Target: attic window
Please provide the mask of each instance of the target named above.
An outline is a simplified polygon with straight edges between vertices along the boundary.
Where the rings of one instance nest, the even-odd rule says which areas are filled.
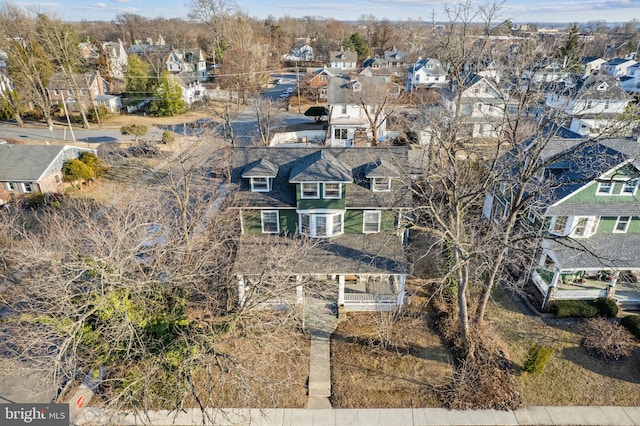
[[[342,54],[338,55],[338,58],[343,59],[347,58],[346,57],[346,55],[345,54]]]
[[[606,82],[602,82],[597,88],[597,90],[602,91],[608,90],[609,86]]]
[[[387,178],[373,178],[372,181],[372,190],[375,192],[391,191],[391,179]]]
[[[361,82],[360,84],[357,80],[353,85],[353,91],[361,91],[362,87]]]
[[[613,187],[613,186],[612,182],[599,182],[596,194],[599,195],[606,195],[611,194]]]
[[[266,177],[253,177],[250,179],[251,187],[251,191],[254,192],[269,192],[270,190],[270,179]]]

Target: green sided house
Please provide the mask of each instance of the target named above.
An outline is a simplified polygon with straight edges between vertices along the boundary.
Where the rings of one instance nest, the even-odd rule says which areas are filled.
[[[404,225],[404,218],[411,205],[412,196],[409,184],[412,176],[411,150],[406,147],[328,148],[290,147],[284,148],[238,147],[234,149],[232,179],[237,191],[233,207],[240,217],[242,234],[238,248],[235,265],[240,303],[249,303],[250,298],[261,295],[261,302],[286,303],[302,303],[306,294],[338,305],[342,311],[391,310],[405,303],[405,281],[410,269],[405,253],[407,231]]]
[[[536,249],[529,273],[530,281],[544,305],[551,300],[614,298],[624,309],[635,310],[640,308],[640,208],[639,196],[640,176],[639,146],[636,140],[628,138],[602,140],[598,142],[582,139],[568,144],[565,139],[550,149],[557,160],[546,164],[534,184],[545,188],[540,194],[532,197],[530,210],[521,220],[522,228],[537,236]],[[483,215],[498,223],[509,207],[508,187],[503,185],[487,197]],[[572,150],[566,155],[559,155],[559,145]]]

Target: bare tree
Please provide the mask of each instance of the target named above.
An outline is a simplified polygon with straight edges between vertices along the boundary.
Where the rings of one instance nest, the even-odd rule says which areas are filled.
[[[206,23],[210,30],[216,59],[221,59],[225,51],[229,46],[228,33],[233,27],[231,17],[238,11],[238,7],[234,0],[192,0],[189,4],[189,18],[199,22]]]

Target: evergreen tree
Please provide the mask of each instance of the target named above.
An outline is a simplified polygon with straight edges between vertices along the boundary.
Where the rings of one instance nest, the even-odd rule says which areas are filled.
[[[160,84],[156,94],[150,106],[149,111],[152,115],[159,116],[172,116],[180,114],[186,111],[186,104],[182,98],[182,90],[171,73],[164,70],[160,78]]]
[[[127,69],[125,73],[125,89],[129,97],[142,97],[148,94],[149,81],[150,65],[141,59],[136,55],[130,55],[128,59]]]
[[[576,24],[572,24],[570,28],[568,38],[566,44],[558,50],[558,58],[562,61],[566,61],[566,70],[581,74],[582,70],[580,59],[580,47],[578,41],[578,28]]]
[[[359,32],[355,32],[343,43],[343,47],[350,50],[357,52],[359,62],[371,56],[371,50],[366,41]]]

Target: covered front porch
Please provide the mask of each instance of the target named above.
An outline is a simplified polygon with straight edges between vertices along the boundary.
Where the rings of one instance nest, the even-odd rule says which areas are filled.
[[[581,247],[572,247],[566,242],[561,243],[545,241],[540,259],[536,268],[531,271],[531,281],[540,292],[544,300],[543,306],[552,300],[592,300],[600,298],[609,297],[616,299],[621,306],[631,306],[633,310],[640,307],[640,265],[637,252],[617,252],[611,249],[600,256],[593,248],[597,242],[600,249],[607,247],[601,241],[588,241],[592,244],[586,247],[585,241],[580,241]]]
[[[308,239],[304,237],[273,236],[269,237],[245,237],[239,248],[235,274],[238,280],[238,301],[241,306],[280,307],[303,304],[308,296],[334,304],[340,312],[365,311],[389,311],[405,304],[405,283],[408,270],[401,235],[381,233],[372,234],[342,235],[327,239]],[[292,252],[292,258],[288,262],[265,255],[265,251],[274,254]],[[297,251],[291,251],[292,247],[299,246]],[[270,248],[265,248],[268,239]],[[262,253],[254,252],[262,248]]]

